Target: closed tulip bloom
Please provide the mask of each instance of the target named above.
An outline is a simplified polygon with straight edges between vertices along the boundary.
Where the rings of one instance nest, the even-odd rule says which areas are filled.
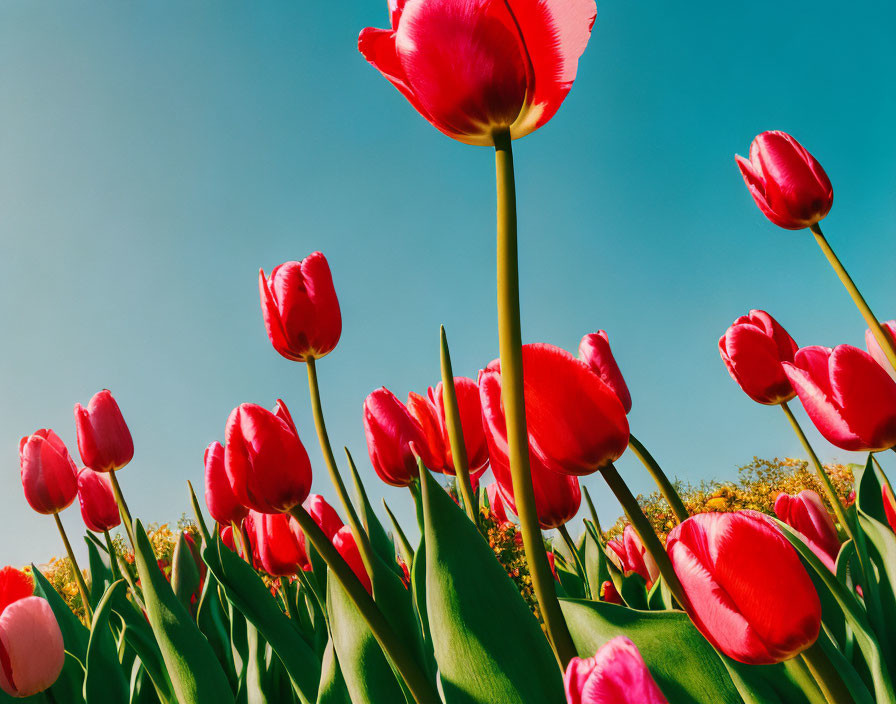
[[[32,509],[39,513],[50,514],[58,513],[71,505],[77,495],[77,469],[62,440],[51,429],[40,429],[33,434],[22,438],[19,445],[21,476],[25,497]]]
[[[834,572],[836,561],[841,545],[835,524],[830,514],[817,493],[811,490],[804,490],[793,496],[783,493],[775,499],[774,509],[778,518],[799,532],[806,543],[820,559]]]
[[[312,472],[307,452],[293,427],[280,417],[258,405],[246,403],[233,410],[228,419],[225,436],[225,470],[232,490],[239,504],[262,513],[281,513],[301,504],[307,497],[311,486]]]
[[[426,444],[432,464],[426,466],[431,470],[443,472],[448,462],[446,454],[447,445],[443,438],[436,409],[431,400],[417,393],[409,392],[406,407],[410,414],[418,423],[423,431],[426,440]]]
[[[601,585],[599,595],[599,599],[604,602],[622,605],[622,600],[612,581],[606,580]]]
[[[82,517],[87,528],[92,531],[99,533],[111,530],[121,524],[121,517],[108,476],[104,473],[96,472],[86,467],[81,469],[77,477],[78,493]]]
[[[720,354],[731,376],[747,395],[756,402],[769,405],[779,404],[790,400],[796,395],[783,367],[783,362],[793,362],[798,346],[784,328],[770,314],[760,310],[751,310],[749,315],[739,317],[719,340]]]
[[[589,366],[613,391],[622,404],[627,415],[632,409],[632,401],[629,390],[611,350],[607,333],[600,329],[598,332],[585,335],[582,339],[579,346],[579,359]]]
[[[490,509],[499,522],[509,522],[499,486],[496,481],[489,484],[485,487]]]
[[[390,0],[391,29],[365,28],[359,36],[359,49],[366,59],[388,79],[423,117],[446,135],[469,145],[491,145],[493,132],[509,128],[512,139],[522,137],[546,123],[553,116],[568,93],[575,78],[578,60],[586,47],[596,15],[594,0],[510,0],[501,3],[484,0]]]
[[[469,469],[474,486],[487,467],[489,458],[482,418],[482,411],[478,385],[474,380],[466,377],[454,377],[454,384]],[[445,450],[446,461],[442,471],[453,476],[456,472],[452,455],[443,397],[442,396],[443,386],[440,381],[435,388],[430,387],[428,391],[429,398],[435,408]]]
[[[653,558],[646,550],[640,538],[631,525],[626,525],[621,539],[612,539],[607,542],[607,554],[626,577],[637,572],[645,581],[649,589],[659,576],[659,569]]]
[[[650,673],[640,653],[632,641],[624,636],[617,636],[600,647],[594,657],[585,659],[574,657],[567,666],[564,681],[568,704],[655,704],[668,704]]]
[[[269,514],[250,511],[246,524],[257,562],[257,567],[272,576],[288,576],[295,575],[299,569],[305,569],[310,567],[305,547],[304,535],[294,518],[286,514]]]
[[[225,449],[219,442],[214,441],[206,449],[204,455],[205,481],[205,499],[210,514],[217,523],[227,526],[234,522],[239,526],[242,520],[248,514],[248,509],[239,502],[234,494],[226,471],[225,460]]]
[[[321,529],[327,537],[331,541],[339,529],[343,527],[343,522],[334,508],[320,494],[310,494],[304,505],[305,509]]]
[[[832,186],[825,171],[812,155],[791,135],[780,131],[767,131],[757,136],[751,144],[749,160],[739,156],[735,157],[746,184],[757,205],[770,221],[783,228],[795,230],[812,226],[825,217],[832,206],[833,196]]]
[[[43,598],[32,596],[33,586],[27,575],[10,567],[0,570],[0,690],[13,697],[24,698],[48,689],[60,675],[65,658],[62,634],[49,603]]]
[[[629,443],[629,428],[623,404],[612,390],[583,362],[560,348],[546,344],[529,344],[522,347],[525,407],[530,449],[543,465],[554,472],[572,475],[588,475],[613,462],[623,454]],[[500,364],[496,359],[486,370],[492,381],[489,394],[482,390],[483,374],[480,374],[480,395],[484,417],[499,414],[503,418],[500,393]]]
[[[834,445],[848,451],[882,451],[896,446],[896,383],[867,352],[848,345],[840,345],[833,349],[817,346],[802,348],[796,354],[793,363],[785,363],[784,368],[807,413],[820,433]]]
[[[893,531],[896,532],[896,499],[889,485],[885,483],[882,488],[882,497],[885,515],[890,526]]]
[[[360,552],[350,528],[344,525],[334,536],[332,541],[334,546],[368,592],[372,594],[372,587],[370,578],[365,568]]]
[[[685,608],[695,625],[712,644],[729,657],[746,664],[773,664],[793,657],[814,643],[819,635],[821,613],[820,602],[812,582],[794,549],[771,519],[758,512],[744,510],[731,513],[704,513],[693,516],[672,529],[667,539],[666,548],[684,592]]]
[[[417,463],[411,444],[415,446],[425,467],[435,466],[438,458],[433,458],[428,439],[421,425],[391,391],[383,387],[369,394],[363,405],[363,420],[370,459],[379,477],[388,484],[399,487],[408,486],[418,475]]]
[[[306,361],[310,359],[323,357],[334,349],[341,335],[342,323],[340,309],[328,263],[323,253],[315,252],[300,262],[290,261],[275,267],[267,279],[262,269],[259,273],[259,284],[262,310],[266,330],[273,346],[285,358],[295,361]]]
[[[892,378],[896,381],[896,370],[887,358],[880,345],[871,330],[866,330],[866,346],[868,351],[878,364],[883,367]],[[882,323],[882,326],[885,332],[892,340],[896,340],[896,319]]]
[[[127,465],[133,457],[134,449],[131,434],[118,405],[110,391],[104,389],[93,396],[86,408],[77,403],[74,409],[77,431],[78,446],[82,461],[88,468],[102,472],[115,471]]]

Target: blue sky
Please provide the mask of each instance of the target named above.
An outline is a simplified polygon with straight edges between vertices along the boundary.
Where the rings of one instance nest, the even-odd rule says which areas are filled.
[[[431,127],[356,52],[356,35],[365,25],[386,26],[385,2],[51,2],[8,0],[0,12],[0,424],[0,563],[41,562],[62,551],[52,520],[28,509],[18,480],[18,437],[49,425],[74,448],[73,404],[108,386],[119,400],[134,435],[137,456],[119,477],[133,511],[147,521],[175,521],[188,507],[186,480],[202,485],[202,449],[222,436],[226,415],[239,402],[287,400],[315,464],[315,490],[332,497],[314,437],[304,367],[278,357],[266,339],[258,304],[257,271],[320,249],[330,260],[345,319],[342,341],[318,366],[332,439],[351,448],[377,504],[383,495],[410,526],[410,496],[377,481],[366,457],[360,407],[367,392],[383,384],[403,397],[438,380],[438,325],[447,327],[456,373],[472,376],[497,355],[494,267],[494,176],[491,150],[454,143]],[[690,480],[730,477],[754,456],[803,456],[780,412],[754,404],[731,382],[718,356],[717,339],[731,321],[751,308],[767,308],[803,344],[863,343],[864,324],[808,233],[778,230],[759,215],[732,160],[763,129],[789,130],[819,158],[834,183],[835,202],[824,229],[880,317],[895,318],[893,279],[896,134],[892,127],[896,50],[891,37],[896,7],[873,1],[847,11],[832,2],[644,2],[603,2],[573,91],[549,125],[516,143],[524,338],[575,349],[583,333],[606,328],[633,395],[632,428],[671,474]],[[608,524],[619,511],[598,476],[586,479]],[[636,492],[650,490],[649,477],[626,455],[618,465]],[[62,515],[73,534],[83,526],[76,505]],[[847,457],[812,433],[825,459]]]

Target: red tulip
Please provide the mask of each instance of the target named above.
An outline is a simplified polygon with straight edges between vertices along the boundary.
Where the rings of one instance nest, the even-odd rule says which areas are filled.
[[[881,348],[877,340],[871,330],[866,330],[866,346],[868,351],[878,364],[882,366],[892,378],[896,381],[896,371]],[[896,319],[882,323],[885,334],[889,335],[890,339],[896,341]]]
[[[668,703],[650,673],[640,653],[632,641],[624,636],[616,636],[599,648],[594,657],[585,659],[574,657],[568,664],[564,680],[568,704],[664,704]]]
[[[48,515],[58,513],[71,505],[77,494],[77,471],[74,463],[61,439],[51,429],[39,429],[34,434],[21,438],[19,446],[21,477],[25,497],[29,504],[36,512]]]
[[[469,469],[474,486],[488,465],[488,450],[483,426],[481,402],[477,382],[465,377],[454,377],[454,384]],[[444,473],[454,476],[456,472],[452,455],[442,394],[443,386],[440,381],[435,388],[430,387],[428,391],[429,398],[436,411],[440,431],[445,449],[445,463],[441,469]]]
[[[80,503],[82,517],[87,528],[92,531],[99,533],[112,530],[122,522],[118,506],[113,493],[110,480],[105,473],[96,472],[86,467],[80,470],[77,477],[78,494]]]
[[[821,434],[834,445],[848,451],[880,451],[896,446],[896,383],[874,360],[868,353],[848,345],[840,345],[833,349],[816,346],[802,348],[797,352],[793,363],[785,363],[784,368],[807,413]]]
[[[288,422],[258,405],[246,403],[233,410],[228,419],[225,437],[225,470],[232,490],[238,502],[244,506],[262,513],[275,513],[286,512],[303,502],[309,493],[312,477],[311,465],[306,451],[294,428]]]
[[[43,598],[32,596],[32,586],[29,577],[10,567],[0,570],[0,690],[11,696],[19,698],[31,696],[47,689],[54,683],[61,673],[65,658],[62,634],[49,603]]]
[[[288,360],[299,361],[323,357],[334,349],[341,335],[342,323],[339,305],[327,260],[322,253],[316,251],[300,262],[290,261],[275,267],[267,279],[262,269],[259,273],[259,284],[263,316],[268,335],[275,349]]]
[[[892,490],[889,485],[885,483],[882,488],[882,495],[884,510],[887,520],[892,530],[896,531],[896,499],[893,494]]]
[[[248,509],[239,503],[231,487],[225,464],[225,449],[219,442],[214,441],[206,449],[204,455],[205,479],[205,499],[210,514],[215,521],[224,526],[234,523],[238,526],[248,513]]]
[[[238,549],[234,537],[232,525],[219,525],[219,534],[224,545],[233,552],[240,553],[242,552]]]
[[[509,128],[512,138],[522,137],[546,123],[555,114],[575,80],[578,60],[587,44],[596,15],[594,0],[511,0],[496,3],[485,0],[390,0],[391,29],[364,28],[359,37],[359,49],[366,59],[386,77],[432,125],[450,137],[467,144],[492,145],[495,131]]]
[[[552,573],[555,580],[559,582],[559,576],[556,569],[556,559],[554,553],[551,551],[546,551],[547,560]]]
[[[630,413],[632,406],[632,400],[629,390],[611,350],[607,333],[600,329],[598,332],[585,335],[582,339],[579,346],[579,358],[611,388],[624,407],[626,414]]]
[[[255,554],[257,567],[272,576],[288,576],[295,575],[299,569],[311,569],[305,547],[305,537],[294,518],[286,514],[269,514],[250,511],[246,520],[246,527]]]
[[[622,539],[612,539],[607,542],[607,554],[617,567],[627,576],[637,573],[645,580],[648,590],[653,584],[659,575],[659,568],[651,555],[647,553],[640,538],[631,525],[626,525],[623,531]]]
[[[509,522],[499,486],[496,482],[492,482],[485,487],[489,503],[489,507],[491,512],[499,522]]]
[[[321,529],[328,538],[332,541],[333,537],[344,524],[335,509],[320,494],[310,494],[304,505],[305,509]]]
[[[836,573],[836,560],[840,550],[840,541],[834,521],[818,494],[811,490],[803,490],[793,497],[783,492],[775,500],[774,509],[778,518],[792,527],[800,533],[806,543],[812,550],[832,571]]]
[[[827,215],[832,205],[833,195],[831,183],[823,168],[807,150],[789,134],[779,131],[762,132],[752,141],[749,161],[739,156],[735,157],[746,184],[759,208],[771,222],[783,228],[795,230],[812,226]]]
[[[391,391],[384,387],[369,394],[363,405],[363,418],[368,449],[371,461],[379,477],[385,482],[393,486],[409,486],[418,475],[417,463],[411,444],[415,446],[425,467],[433,467],[438,460],[432,456],[429,442],[421,425]]]
[[[370,578],[365,568],[360,552],[350,528],[344,525],[335,535],[332,541],[334,546],[364,586],[368,593],[372,593],[372,587]]]
[[[427,448],[433,464],[426,466],[432,470],[442,472],[447,464],[446,454],[447,444],[443,437],[436,408],[428,398],[410,391],[406,407],[411,416],[417,421],[423,431]]]
[[[110,391],[104,389],[93,396],[85,409],[81,404],[75,404],[74,411],[77,429],[77,438],[79,450],[83,462],[88,468],[102,472],[115,471],[127,465],[133,457],[134,451],[132,437],[118,405]]]
[[[623,602],[612,581],[607,580],[603,582],[600,588],[599,599],[605,602],[621,605]]]
[[[516,514],[516,507],[507,449],[506,423],[501,402],[500,374],[493,369],[481,371],[479,381],[486,435],[490,456],[490,463],[503,504]],[[540,525],[544,529],[553,529],[570,521],[577,514],[581,501],[581,493],[577,477],[551,471],[530,448],[529,458],[536,508]]]
[[[571,475],[588,475],[618,459],[629,445],[629,427],[623,405],[612,390],[584,363],[560,348],[545,344],[529,344],[522,347],[525,405],[530,451],[546,467],[554,472]],[[500,364],[496,359],[480,376],[480,394],[486,429],[490,424],[489,416],[500,416],[503,424],[500,390]],[[483,378],[493,380],[490,394],[483,391]],[[506,442],[502,441],[502,454],[506,454]]]
[[[731,513],[704,513],[693,516],[672,529],[667,539],[666,548],[684,591],[685,608],[695,625],[712,644],[729,657],[747,664],[773,664],[793,657],[817,641],[820,626],[821,610],[818,595],[795,550],[770,518],[754,511],[738,511]]]
[[[751,310],[748,316],[740,316],[719,340],[720,354],[731,376],[749,397],[759,403],[770,405],[782,403],[793,399],[795,392],[783,368],[783,362],[793,362],[798,347],[783,327],[769,314],[760,310]]]

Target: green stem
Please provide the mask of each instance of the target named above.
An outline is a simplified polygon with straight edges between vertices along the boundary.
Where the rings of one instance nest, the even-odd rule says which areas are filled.
[[[309,514],[300,506],[296,506],[289,512],[295,517],[308,539],[327,564],[331,572],[354,603],[376,639],[397,670],[401,675],[417,704],[440,704],[440,698],[404,641],[395,632],[384,615],[349,566]]]
[[[104,530],[104,535],[107,548],[110,558],[110,565],[113,576],[113,581],[117,581],[121,579],[121,575],[118,563],[117,556],[111,536],[108,530]]]
[[[603,532],[601,528],[597,512],[594,505],[587,487],[582,486],[581,489],[587,504],[591,517],[591,519],[598,533],[602,538]]]
[[[135,544],[131,514],[125,500],[119,483],[117,477],[117,472],[115,470],[108,472],[114,497],[118,506],[126,532],[133,548]]]
[[[651,554],[659,569],[660,573],[674,597],[683,606],[685,602],[683,589],[662,543],[640,507],[636,499],[624,482],[613,464],[610,464],[600,470],[603,477],[621,505],[628,520],[639,537],[647,553]]]
[[[629,446],[648,471],[679,522],[682,522],[688,518],[689,514],[683,502],[674,487],[657,462],[645,447],[634,435],[630,435]]]
[[[847,290],[888,360],[891,365],[896,369],[896,345],[881,325],[840,260],[834,252],[817,223],[810,227],[816,240],[832,267]]]
[[[592,599],[592,594],[585,569],[577,549],[574,541],[568,531],[566,524],[558,526],[557,530],[563,539],[568,549],[572,555],[578,572],[585,586],[587,599]]]
[[[477,508],[474,501],[471,480],[469,472],[469,465],[463,433],[447,339],[444,326],[440,326],[440,353],[442,384],[442,401],[446,426],[449,437],[453,464],[456,472],[457,482],[467,515],[474,524],[478,524],[477,517]]]
[[[809,670],[818,684],[829,704],[855,704],[855,700],[846,686],[842,678],[822,649],[821,644],[817,641],[801,654]]]
[[[92,621],[92,611],[88,597],[88,590],[82,573],[76,559],[58,513],[54,513],[53,515],[74,573],[75,578],[82,600],[88,622]]]
[[[534,590],[549,638],[562,669],[577,653],[559,605],[537,515],[529,459],[529,452],[523,389],[522,346],[520,317],[516,201],[511,140],[509,129],[494,133],[497,191],[497,288],[499,347],[502,383],[502,399],[505,411],[509,460],[515,503]]]

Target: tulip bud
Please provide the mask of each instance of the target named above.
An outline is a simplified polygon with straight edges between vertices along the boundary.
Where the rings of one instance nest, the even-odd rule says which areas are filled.
[[[106,474],[97,472],[85,467],[78,472],[77,483],[82,517],[87,528],[92,531],[99,533],[112,530],[122,522],[118,506],[113,493],[110,480]]]
[[[607,333],[600,329],[598,332],[585,335],[582,339],[579,346],[579,359],[589,366],[615,394],[623,405],[626,414],[630,413],[632,406],[632,400],[629,390],[611,350]]]
[[[624,636],[617,636],[600,647],[594,657],[585,659],[574,657],[568,664],[564,679],[568,704],[655,704],[668,704],[666,700],[650,673],[640,653],[632,641]]]
[[[668,535],[666,548],[684,592],[685,608],[695,625],[712,645],[733,659],[746,664],[772,664],[792,658],[813,644],[819,635],[821,612],[819,597],[796,551],[771,519],[755,511],[743,510],[731,513],[704,513],[693,516],[675,527]]]
[[[379,477],[388,484],[401,487],[410,485],[418,475],[416,456],[410,445],[415,445],[425,466],[430,467],[435,464],[426,435],[421,425],[391,391],[384,387],[369,394],[363,406],[363,418],[368,449],[372,464]]]
[[[882,368],[896,381],[896,371],[881,348],[876,338],[870,329],[866,331],[866,346],[869,353]],[[891,320],[882,324],[885,334],[889,336],[891,340],[896,341],[896,320]]]
[[[332,541],[333,537],[344,524],[335,509],[320,494],[311,494],[303,505],[305,509],[325,534],[328,539]]]
[[[882,496],[885,515],[890,526],[893,531],[896,532],[896,499],[890,486],[885,482],[882,488]]]
[[[245,403],[233,410],[228,419],[225,436],[225,470],[232,490],[239,504],[262,513],[281,513],[301,504],[307,497],[311,486],[312,472],[307,452],[293,427],[273,413],[255,404]]]
[[[778,404],[791,400],[795,392],[783,368],[783,362],[793,362],[798,347],[783,327],[769,314],[760,310],[751,310],[749,315],[739,317],[719,340],[720,354],[731,376],[747,395],[756,402],[769,405]]]
[[[487,467],[489,455],[483,426],[481,402],[478,385],[475,381],[466,377],[454,377],[455,390],[469,470],[474,486]],[[445,463],[440,470],[452,476],[456,474],[447,425],[443,396],[443,386],[440,381],[435,388],[430,387],[428,391],[429,398],[436,411],[440,431],[445,449]]]
[[[133,457],[134,449],[131,434],[118,405],[110,392],[104,389],[93,396],[85,409],[81,404],[75,404],[74,411],[77,429],[77,438],[79,450],[82,460],[88,468],[102,472],[115,471],[127,465]]]
[[[22,438],[19,445],[21,476],[25,497],[29,504],[36,512],[48,515],[61,512],[73,502],[77,494],[77,470],[62,440],[51,429],[40,429],[33,434]]]
[[[659,575],[659,569],[653,558],[646,550],[640,538],[631,525],[626,525],[623,531],[622,539],[612,539],[607,542],[607,555],[622,572],[626,576],[637,573],[644,579],[648,589],[653,585]]]
[[[622,605],[623,601],[612,581],[606,580],[601,585],[599,595],[599,599],[604,602]]]
[[[770,221],[783,228],[795,230],[812,226],[825,217],[832,206],[833,194],[831,183],[823,168],[807,150],[789,134],[779,131],[770,131],[759,134],[751,144],[749,161],[739,156],[735,157],[746,184],[757,205]]]
[[[848,451],[882,451],[896,446],[896,382],[864,351],[849,345],[840,345],[833,349],[816,346],[802,348],[796,353],[793,363],[784,363],[784,369],[811,420],[822,435],[834,445]]]
[[[791,526],[800,533],[806,543],[812,550],[832,572],[836,572],[836,560],[840,550],[840,542],[836,527],[830,514],[817,493],[811,490],[803,490],[793,497],[783,492],[775,499],[774,510],[779,519]]]
[[[559,576],[556,569],[556,559],[554,553],[551,551],[546,551],[547,560],[552,573],[555,580],[559,582]]]
[[[248,509],[239,503],[231,487],[225,464],[225,448],[217,441],[211,443],[206,449],[204,455],[205,479],[205,499],[210,514],[217,523],[227,526],[233,523],[239,525],[248,513]]]
[[[322,253],[316,251],[300,262],[290,261],[275,267],[266,280],[263,269],[259,273],[259,284],[263,316],[266,329],[273,346],[285,358],[295,361],[306,361],[310,359],[323,357],[334,349],[341,335],[342,323],[339,305],[327,260]]]
[[[372,587],[370,577],[367,572],[362,559],[360,552],[350,528],[345,526],[335,533],[332,543],[336,549],[352,570],[368,592],[372,594]]]
[[[246,520],[247,530],[256,555],[256,566],[272,576],[291,576],[296,574],[299,569],[311,569],[305,547],[305,537],[294,518],[285,514],[267,514],[250,511]]]

